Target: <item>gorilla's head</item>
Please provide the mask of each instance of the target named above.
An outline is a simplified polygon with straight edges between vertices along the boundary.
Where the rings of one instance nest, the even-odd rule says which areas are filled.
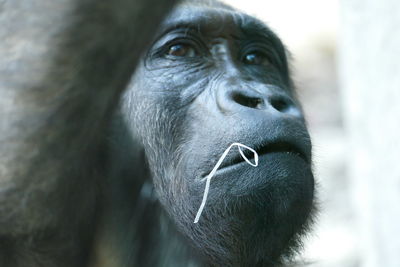
[[[224,5],[210,1],[199,3],[184,2],[165,20],[152,45],[141,61],[130,86],[123,100],[122,111],[124,119],[132,134],[143,147],[150,170],[153,183],[161,203],[178,228],[198,251],[205,256],[210,264],[221,266],[259,266],[274,265],[281,261],[281,255],[289,255],[299,244],[299,236],[306,230],[313,205],[314,183],[311,167],[311,145],[300,105],[296,98],[288,67],[285,48],[278,37],[266,26],[258,20]],[[259,155],[259,166],[255,168],[245,163],[237,152],[231,151],[211,181],[207,203],[198,223],[193,222],[203,196],[205,183],[201,180],[209,174],[225,149],[234,142],[239,142],[256,150]]]

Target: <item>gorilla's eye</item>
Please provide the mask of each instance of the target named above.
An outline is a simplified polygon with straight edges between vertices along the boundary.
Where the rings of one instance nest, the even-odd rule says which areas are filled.
[[[190,45],[181,43],[179,44],[175,44],[170,46],[167,52],[167,54],[172,56],[179,57],[195,57],[197,54],[196,50]]]
[[[253,52],[246,54],[243,59],[243,61],[245,64],[256,65],[265,65],[269,63],[267,57],[261,53]]]

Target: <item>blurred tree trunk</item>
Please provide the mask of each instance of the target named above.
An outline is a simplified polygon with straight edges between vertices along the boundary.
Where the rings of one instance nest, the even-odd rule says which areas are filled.
[[[400,0],[341,0],[341,26],[339,68],[344,100],[344,114],[349,140],[349,155],[348,162],[352,184],[352,189],[360,233],[359,239],[361,251],[360,258],[362,267],[375,267],[379,266],[392,267],[400,267],[400,109]]]

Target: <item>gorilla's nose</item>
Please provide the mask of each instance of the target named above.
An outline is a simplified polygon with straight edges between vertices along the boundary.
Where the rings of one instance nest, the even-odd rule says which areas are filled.
[[[254,109],[268,112],[277,113],[295,116],[301,116],[300,108],[296,105],[292,99],[284,93],[274,92],[267,92],[263,94],[251,89],[246,90],[240,89],[236,89],[232,90],[227,90],[221,97],[225,99],[220,99],[220,106],[227,111],[231,110],[232,111],[237,112],[243,108],[250,109]]]

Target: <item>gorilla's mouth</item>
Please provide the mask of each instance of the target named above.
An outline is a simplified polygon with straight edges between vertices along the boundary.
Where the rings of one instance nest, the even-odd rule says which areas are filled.
[[[309,157],[307,157],[305,152],[300,148],[294,144],[286,142],[276,142],[267,144],[255,149],[259,157],[267,154],[278,153],[285,153],[289,155],[296,156],[300,158],[309,164]],[[243,158],[241,157],[239,153],[235,153],[235,155],[221,164],[220,170],[229,167],[240,164],[245,163]],[[243,150],[244,154],[250,161],[254,162],[254,153],[248,150]]]

